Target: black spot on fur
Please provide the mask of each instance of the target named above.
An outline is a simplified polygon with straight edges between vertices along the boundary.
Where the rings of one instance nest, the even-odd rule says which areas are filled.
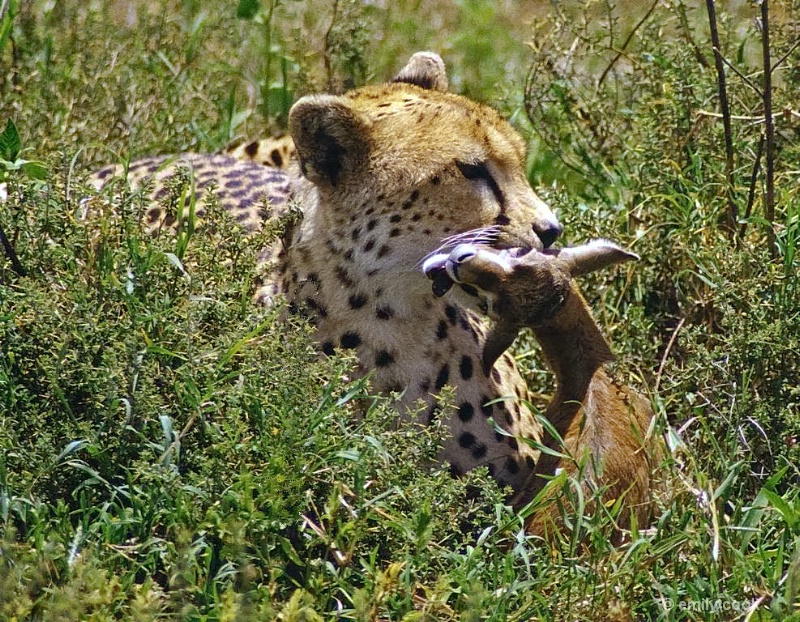
[[[459,445],[463,448],[468,449],[474,445],[476,441],[476,437],[472,433],[468,432],[462,432],[458,439]]]
[[[395,360],[392,354],[385,350],[380,350],[375,358],[375,363],[377,367],[386,367],[392,364]]]
[[[460,478],[463,474],[460,469],[456,466],[452,464],[450,464],[449,470],[451,477],[456,478]]]
[[[520,471],[520,467],[517,461],[513,457],[509,457],[506,463],[506,467],[505,467],[508,472],[512,474],[516,474]]]
[[[400,222],[402,220],[402,216],[398,214],[395,214],[390,217],[390,222],[395,224]]]
[[[334,353],[334,346],[333,342],[329,341],[325,341],[322,345],[322,349],[323,353],[331,357]]]
[[[255,141],[248,144],[245,148],[245,152],[251,159],[255,156],[259,149],[259,143]]]
[[[407,210],[411,208],[416,202],[419,196],[419,191],[415,189],[411,194],[408,199],[401,206],[402,210]]]
[[[492,415],[493,409],[493,404],[488,404],[492,400],[488,396],[484,395],[481,398],[481,410],[484,416],[489,417]]]
[[[391,319],[394,315],[394,310],[387,306],[383,306],[376,309],[376,316],[378,319],[385,320]]]
[[[357,348],[361,343],[361,339],[357,332],[348,332],[343,334],[341,338],[340,343],[343,348],[352,349]]]
[[[322,304],[318,302],[313,298],[306,299],[307,306],[312,310],[321,318],[326,318],[328,314],[326,307]]]
[[[351,234],[351,238],[353,241],[357,241],[361,233],[361,228],[357,227],[352,230]]]
[[[367,231],[371,231],[375,228],[377,224],[377,220],[375,219],[371,219],[367,224]]]
[[[346,287],[351,287],[355,284],[353,280],[349,275],[347,271],[341,266],[337,266],[335,269],[335,273],[338,280]]]
[[[349,297],[348,302],[351,309],[358,309],[362,307],[367,303],[368,299],[366,295],[360,294],[354,294]]]
[[[466,355],[462,357],[460,364],[460,373],[463,380],[468,380],[472,377],[473,373],[473,363],[472,358]]]
[[[270,155],[271,160],[273,164],[277,167],[281,167],[283,163],[283,159],[278,149],[273,149]]]
[[[443,320],[441,320],[438,325],[436,334],[438,339],[442,340],[446,338],[448,333],[448,324]]]
[[[445,313],[451,325],[455,326],[457,321],[457,308],[451,305],[447,305],[445,308]]]
[[[399,236],[401,231],[400,230],[399,228],[392,228],[389,233],[389,237],[395,237]]]
[[[484,458],[487,453],[488,449],[485,444],[479,444],[473,448],[471,453],[473,457],[477,460]]]
[[[364,245],[363,250],[365,252],[369,252],[374,248],[375,244],[375,240],[370,240]]]
[[[435,386],[436,390],[441,390],[448,381],[449,379],[449,364],[444,364],[441,368],[438,374],[435,382]]]
[[[458,416],[461,421],[466,422],[470,421],[474,414],[474,406],[469,402],[463,402],[458,409]]]

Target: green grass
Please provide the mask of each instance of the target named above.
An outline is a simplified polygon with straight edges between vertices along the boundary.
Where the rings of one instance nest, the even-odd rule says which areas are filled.
[[[0,222],[28,275],[21,278],[2,255],[0,273],[0,620],[702,620],[797,620],[800,577],[800,301],[797,248],[800,234],[797,122],[788,111],[780,120],[775,223],[764,222],[760,176],[744,237],[733,241],[718,225],[726,200],[721,124],[696,112],[715,110],[716,76],[698,61],[692,42],[710,59],[703,13],[678,5],[659,8],[633,37],[618,68],[598,88],[597,79],[643,13],[618,8],[610,46],[606,6],[557,5],[503,10],[493,2],[400,2],[387,4],[288,2],[261,3],[253,16],[196,0],[148,11],[147,4],[11,3],[19,12],[0,24],[0,128],[13,118],[23,151],[0,158],[44,163],[3,173],[10,196],[0,204]],[[456,481],[434,463],[444,430],[397,424],[389,400],[369,395],[367,383],[350,381],[351,359],[318,357],[307,325],[251,303],[260,238],[243,239],[226,215],[210,210],[211,226],[152,238],[141,232],[142,198],[125,190],[106,207],[99,199],[82,220],[86,176],[96,165],[155,153],[216,150],[238,135],[258,136],[281,127],[292,99],[302,93],[387,78],[413,52],[427,47],[444,53],[455,89],[500,106],[531,140],[530,176],[565,223],[568,242],[606,236],[631,246],[643,260],[623,272],[586,278],[583,287],[619,358],[616,375],[648,390],[669,445],[655,524],[613,549],[609,510],[585,517],[569,513],[574,532],[550,544],[527,538],[496,485],[480,470]],[[748,7],[722,17],[726,58],[757,81],[758,39]],[[774,3],[774,58],[789,54],[776,82],[774,107],[794,110],[800,60],[780,3]],[[736,198],[743,216],[761,127],[736,122]],[[534,391],[548,391],[551,380],[531,343],[516,348]],[[758,97],[744,81],[728,75],[735,115],[758,116]],[[777,235],[773,257],[764,231],[772,223]],[[680,10],[685,10],[691,31],[681,30]],[[187,180],[176,180],[175,195],[185,192]],[[558,60],[576,58],[572,70]]]

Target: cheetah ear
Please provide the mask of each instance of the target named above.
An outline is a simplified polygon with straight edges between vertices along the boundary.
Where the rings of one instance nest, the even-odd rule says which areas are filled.
[[[368,120],[350,106],[344,98],[328,95],[305,96],[294,104],[289,114],[289,129],[295,144],[302,172],[309,180],[318,185],[337,186],[343,173],[354,170],[362,163],[367,154],[365,134],[369,124]]]
[[[573,277],[583,275],[619,263],[639,259],[638,255],[624,249],[612,242],[600,239],[580,246],[561,249],[558,252],[558,260],[566,271]]]
[[[448,91],[448,81],[444,62],[440,56],[432,52],[416,52],[410,59],[406,65],[395,77],[391,82],[412,84],[424,89],[444,92]]]

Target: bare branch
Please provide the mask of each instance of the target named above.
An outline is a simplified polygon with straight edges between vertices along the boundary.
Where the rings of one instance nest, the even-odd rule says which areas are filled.
[[[720,58],[722,59],[723,63],[733,71],[760,96],[763,97],[763,94],[761,88],[747,76],[720,54]],[[718,51],[715,47],[715,53]]]
[[[726,169],[728,207],[726,217],[726,225],[731,232],[735,232],[735,226],[738,219],[738,209],[735,202],[734,155],[730,112],[727,93],[726,80],[716,19],[714,0],[706,0],[712,42],[718,81],[718,89],[724,132],[726,159]]]
[[[6,255],[8,258],[15,273],[22,277],[26,276],[27,272],[21,264],[11,243],[8,239],[2,227],[0,227],[0,243],[3,247]]]
[[[770,54],[769,15],[769,0],[761,0],[761,26],[764,74],[763,99],[765,122],[765,144],[766,150],[764,215],[767,222],[767,239],[770,255],[774,258],[776,253],[774,221],[775,216],[774,207],[774,163],[775,153],[774,124],[772,114],[772,68]]]
[[[764,134],[762,132],[758,145],[749,186],[747,204],[743,220],[739,232],[739,238],[743,239],[745,235],[747,224],[747,220],[751,217],[755,195],[755,191],[761,166],[761,161],[765,140]]]
[[[796,49],[800,46],[800,38],[798,38],[786,53],[776,62],[772,66],[773,73],[780,65],[786,61],[786,60],[791,54]]]
[[[601,86],[610,71],[622,56],[638,29],[646,22],[657,6],[660,0],[655,0],[644,15],[629,33],[618,52],[603,72],[598,81],[598,87]]]

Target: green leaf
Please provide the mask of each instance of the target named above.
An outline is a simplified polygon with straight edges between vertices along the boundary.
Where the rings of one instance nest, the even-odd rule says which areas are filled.
[[[18,132],[16,127],[12,120],[8,118],[5,130],[0,135],[0,158],[9,162],[15,162],[21,149],[21,145]]]
[[[19,12],[19,0],[9,0],[11,1],[2,5],[7,9],[4,14],[0,12],[0,52],[2,52],[10,39],[14,21]]]
[[[238,18],[248,20],[253,19],[260,9],[260,0],[240,0],[236,14]]]
[[[798,515],[790,503],[785,499],[774,492],[765,488],[761,491],[768,501],[771,506],[779,513],[790,528],[793,528],[798,519]]]
[[[42,180],[47,177],[48,171],[44,163],[37,161],[23,161],[23,162],[20,168],[25,175],[31,179]]]

